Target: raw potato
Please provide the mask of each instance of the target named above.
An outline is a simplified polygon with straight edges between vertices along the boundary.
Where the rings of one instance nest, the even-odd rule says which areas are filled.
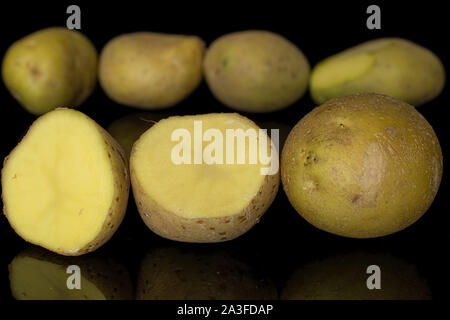
[[[430,206],[438,190],[442,175],[442,154],[439,142],[431,126],[413,106],[386,96],[375,94],[361,94],[334,99],[316,108],[302,119],[294,128],[289,135],[282,152],[281,165],[283,187],[293,207],[309,222],[320,229],[342,236],[358,238],[369,238],[387,235],[404,229],[420,218]]]
[[[240,151],[245,153],[245,164],[237,164],[237,143],[235,143],[233,164],[226,164],[226,129],[254,129],[259,139],[266,139],[267,148],[271,146],[270,138],[264,134],[258,135],[258,126],[248,119],[237,114],[223,113],[191,116],[176,116],[161,120],[144,133],[134,145],[130,159],[130,171],[133,193],[141,216],[148,227],[162,237],[185,242],[216,242],[234,239],[247,231],[256,224],[275,198],[279,184],[279,169],[273,175],[263,175],[260,170],[271,166],[264,164],[262,158],[258,157],[254,165],[249,162],[250,145],[247,140]],[[191,142],[191,152],[187,151],[186,155],[191,157],[191,164],[181,163],[176,165],[172,158],[172,152],[181,144],[180,140],[170,141],[174,130],[183,129],[190,133],[191,139],[195,141],[194,130],[194,121],[201,121],[203,134],[210,129],[216,129],[223,137],[223,164],[206,164],[204,159],[202,164],[194,164],[194,142]],[[274,149],[266,151],[270,161],[277,163],[279,154]],[[213,142],[203,142],[202,155]],[[174,154],[185,154],[181,151]]]
[[[377,93],[384,94],[409,103],[414,106],[418,106],[437,97],[444,87],[445,79],[445,70],[440,60],[434,53],[423,47],[408,40],[397,38],[384,38],[366,42],[330,57],[319,63],[312,71],[310,83],[311,96],[317,104],[321,104],[330,99],[357,93]]]
[[[255,30],[237,32],[225,35],[215,40],[208,49],[204,61],[204,71],[207,84],[217,99],[226,105],[236,110],[247,112],[270,112],[285,108],[292,104],[303,96],[308,86],[310,67],[308,62],[301,50],[288,40],[277,34],[266,31]]]
[[[155,123],[163,118],[167,117],[167,115],[159,113],[145,112],[135,113],[118,119],[114,121],[108,126],[107,130],[116,141],[120,144],[124,151],[128,160],[130,155],[132,147],[134,143],[140,136],[143,133],[148,129]]]
[[[428,283],[421,277],[416,266],[410,264],[400,259],[384,253],[372,253],[352,252],[311,262],[298,269],[291,275],[281,293],[281,299],[286,300],[428,300],[432,298]],[[367,268],[372,265],[379,266],[381,273],[381,289],[368,289],[367,284],[368,278],[375,273],[373,269],[368,275]]]
[[[63,109],[59,108],[40,117],[33,123],[24,137],[5,160],[2,172],[2,196],[5,214],[14,230],[25,240],[63,255],[80,255],[93,251],[109,240],[123,219],[127,204],[129,192],[129,177],[126,159],[120,146],[107,132],[91,119],[82,113],[72,109]]]
[[[183,251],[173,247],[150,250],[142,262],[139,272],[136,297],[140,300],[244,300],[251,299],[255,300],[270,299],[276,299],[278,294],[274,285],[271,281],[265,278],[256,277],[247,265],[226,252],[204,253],[193,251]]]
[[[9,276],[11,292],[14,298],[20,300],[128,300],[133,298],[133,289],[130,276],[125,268],[114,260],[91,256],[77,257],[66,257],[54,254],[37,247],[33,247],[25,250],[15,257],[9,266]],[[80,289],[69,289],[66,283],[74,284],[72,275],[67,272],[68,267],[76,264],[80,269]]]
[[[109,41],[101,52],[99,66],[99,81],[105,92],[115,102],[125,105],[143,109],[157,109],[170,107],[180,102],[193,92],[200,83],[202,78],[202,63],[205,46],[204,41],[195,36],[176,35],[146,32],[138,32],[118,36]]]
[[[77,107],[91,94],[95,87],[97,79],[97,51],[89,39],[79,32],[59,27],[52,27],[35,32],[19,40],[11,45],[3,58],[2,71],[3,81],[10,92],[23,107],[32,114],[39,115],[59,107]]]

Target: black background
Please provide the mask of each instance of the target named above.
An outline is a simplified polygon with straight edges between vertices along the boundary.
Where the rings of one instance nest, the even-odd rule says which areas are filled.
[[[49,26],[65,26],[67,16],[66,9],[69,4],[78,4],[81,8],[81,31],[90,38],[99,51],[113,36],[134,31],[149,31],[198,35],[208,44],[217,37],[230,32],[249,29],[264,29],[279,33],[296,44],[304,52],[312,67],[323,58],[364,41],[380,37],[391,36],[407,38],[430,49],[440,57],[448,71],[450,55],[447,32],[448,16],[443,7],[430,1],[414,4],[410,2],[342,2],[304,1],[240,2],[226,1],[157,3],[152,1],[92,2],[83,1],[33,2],[17,2],[2,4],[0,15],[1,38],[0,53],[2,57],[9,45],[27,34]],[[428,281],[434,300],[448,299],[448,265],[446,259],[450,237],[448,211],[444,202],[449,190],[446,159],[448,155],[447,114],[449,97],[447,86],[438,98],[418,108],[433,127],[440,141],[444,157],[444,175],[439,192],[429,211],[412,226],[398,233],[380,238],[359,240],[340,237],[316,229],[301,218],[290,205],[281,188],[275,201],[258,225],[239,238],[229,242],[216,244],[182,244],[160,238],[145,227],[136,210],[132,197],[123,223],[110,241],[92,254],[113,257],[123,262],[135,279],[141,259],[150,247],[175,246],[202,251],[228,250],[247,262],[256,272],[272,279],[281,290],[290,274],[305,263],[318,259],[355,251],[388,253],[417,267],[421,276]],[[36,117],[28,113],[10,96],[2,83],[0,87],[1,105],[0,121],[1,139],[0,157],[4,158],[18,142]],[[17,253],[29,246],[12,231],[4,215],[0,219],[0,232],[2,252],[0,256],[0,290],[2,298],[11,299],[8,278],[8,265]],[[105,127],[118,117],[138,111],[115,103],[107,98],[98,85],[95,91],[79,109]],[[194,93],[176,107],[166,110],[172,114],[189,114],[230,111],[213,97],[203,82]],[[292,126],[315,106],[306,94],[301,100],[284,110],[266,115],[246,115],[252,119],[278,121]],[[379,4],[382,12],[382,30],[368,30],[366,26],[366,7],[371,4]]]

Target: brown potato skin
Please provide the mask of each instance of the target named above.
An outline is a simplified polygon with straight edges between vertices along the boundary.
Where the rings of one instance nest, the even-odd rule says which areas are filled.
[[[161,236],[173,240],[187,242],[202,243],[219,242],[231,240],[243,234],[253,227],[259,220],[273,201],[277,193],[280,181],[280,171],[273,175],[267,175],[257,195],[253,198],[248,206],[240,212],[234,215],[217,218],[198,218],[190,219],[179,216],[159,206],[157,202],[149,197],[139,185],[132,167],[130,167],[130,172],[132,188],[138,210],[144,222],[152,231]]]
[[[135,32],[119,35],[110,40],[101,51],[99,59],[99,82],[108,97],[117,103],[136,108],[147,110],[162,109],[174,106],[189,96],[198,86],[202,80],[202,64],[205,47],[204,41],[196,36],[147,32]]]

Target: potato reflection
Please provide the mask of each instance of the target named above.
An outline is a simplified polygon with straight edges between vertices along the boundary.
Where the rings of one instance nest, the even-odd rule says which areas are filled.
[[[138,278],[136,299],[161,300],[181,300],[200,299],[204,300],[253,299],[277,299],[277,293],[272,282],[266,279],[260,279],[252,274],[251,269],[244,263],[234,258],[226,252],[204,253],[181,250],[173,247],[150,250],[142,262]]]
[[[112,260],[89,256],[77,257],[70,257],[58,255],[37,247],[29,247],[15,257],[9,266],[9,276],[11,292],[14,298],[20,300],[94,300],[117,299],[133,299],[133,291],[131,279],[124,267]],[[68,278],[75,273],[66,273],[69,265],[77,265],[80,269],[80,289],[69,289],[67,285]]]
[[[431,299],[430,291],[427,282],[420,276],[416,267],[400,259],[384,253],[370,253],[355,252],[312,262],[296,270],[290,277],[281,293],[281,299],[294,300],[418,300]],[[369,265],[378,265],[381,272],[381,289],[368,290],[366,281],[374,272],[366,273]]]

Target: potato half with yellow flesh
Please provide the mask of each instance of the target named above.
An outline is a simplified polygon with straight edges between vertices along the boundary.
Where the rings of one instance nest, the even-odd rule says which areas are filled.
[[[14,298],[18,300],[113,300],[132,299],[134,294],[130,275],[124,267],[112,259],[88,256],[78,257],[64,257],[36,247],[32,247],[25,250],[16,256],[8,267],[11,292]],[[79,270],[79,288],[71,288],[67,287],[76,283],[75,279]],[[70,266],[77,266],[80,270],[69,269],[70,273],[66,272]]]
[[[70,109],[57,109],[38,118],[32,125],[25,136],[5,160],[2,172],[2,197],[4,205],[4,212],[15,231],[25,240],[64,255],[79,255],[95,250],[109,239],[121,223],[127,205],[129,190],[129,177],[126,160],[121,148],[109,134],[95,122],[83,113]]]
[[[390,234],[406,228],[420,218],[430,206],[438,190],[442,175],[443,160],[439,142],[431,126],[413,106],[383,95],[373,94],[361,94],[334,99],[316,108],[299,121],[289,135],[283,149],[281,160],[281,167],[283,187],[291,203],[301,216],[318,228],[338,235],[357,238],[371,238]]]
[[[271,146],[270,138],[264,133],[260,134],[258,126],[250,120],[237,114],[224,113],[189,116],[179,116],[163,119],[146,131],[134,145],[130,159],[130,170],[133,192],[139,212],[149,228],[163,237],[175,240],[189,242],[216,242],[230,240],[248,231],[261,217],[271,204],[277,192],[279,184],[279,170],[275,171],[271,174],[261,174],[269,165],[263,158],[257,157],[256,162],[251,163],[251,139],[245,139],[243,144],[239,144],[237,139],[226,139],[226,130],[256,132],[258,141],[264,141],[269,162],[278,162],[278,154]],[[173,161],[172,154],[182,142],[172,141],[171,136],[178,128],[186,131],[192,140],[191,148],[179,153],[191,159],[191,164]],[[205,159],[196,159],[202,164],[195,164],[195,154],[206,155],[214,143],[217,147],[215,154],[223,153],[223,165],[218,158],[216,163],[208,164]],[[194,146],[199,136],[194,130],[195,123],[201,123],[204,139],[210,132],[215,132],[216,136],[209,136],[210,140],[198,147]],[[226,145],[235,141],[233,154],[229,153],[230,163],[226,163]],[[238,153],[245,156],[244,163],[238,163]],[[223,136],[223,145],[219,147],[219,138]],[[264,150],[264,146],[258,147],[258,151]]]

